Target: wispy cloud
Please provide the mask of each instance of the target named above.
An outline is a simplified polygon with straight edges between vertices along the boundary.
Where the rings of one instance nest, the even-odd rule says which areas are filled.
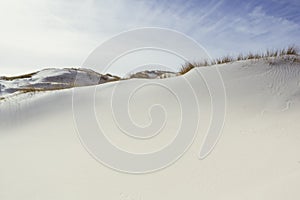
[[[102,0],[97,1],[89,0],[84,1],[50,0],[9,0],[0,2],[0,21],[1,27],[0,36],[0,74],[23,73],[44,67],[79,66],[91,51],[104,40],[121,31],[144,26],[156,26],[174,29],[182,32],[192,37],[205,47],[214,58],[227,54],[236,54],[240,52],[257,51],[269,48],[280,48],[290,44],[299,45],[300,37],[300,16],[299,12],[300,5],[297,0],[286,1],[274,0],[261,1],[255,0],[246,2],[225,0],[221,1],[200,1],[192,0],[188,1],[178,0],[173,1],[169,0],[160,1],[156,0],[151,1],[143,0],[120,0],[116,1]]]

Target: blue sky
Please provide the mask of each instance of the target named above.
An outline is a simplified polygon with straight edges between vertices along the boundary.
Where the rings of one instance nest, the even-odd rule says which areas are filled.
[[[215,0],[211,1],[155,0],[115,0],[111,1],[95,0],[77,0],[73,1],[59,0],[9,0],[0,2],[0,74],[5,75],[28,72],[46,67],[65,67],[80,66],[89,53],[105,40],[122,31],[135,28],[152,26],[173,29],[184,33],[193,38],[199,43],[205,47],[212,57],[217,57],[229,54],[234,55],[241,53],[263,51],[269,48],[281,48],[291,44],[300,45],[300,1],[294,0],[287,1],[275,0],[259,1]]]

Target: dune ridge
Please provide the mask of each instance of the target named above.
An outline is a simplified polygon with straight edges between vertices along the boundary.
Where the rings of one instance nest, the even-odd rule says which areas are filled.
[[[257,59],[226,63],[209,67],[196,68],[183,75],[165,79],[133,79],[63,90],[21,94],[0,103],[0,155],[2,159],[0,167],[0,199],[79,199],[118,199],[128,195],[133,198],[152,199],[230,199],[270,199],[275,200],[300,198],[299,186],[300,182],[300,125],[299,121],[300,105],[300,63],[289,59],[279,58]],[[106,167],[95,160],[82,146],[75,127],[72,108],[72,95],[74,90],[79,94],[81,103],[76,109],[83,112],[90,108],[90,95],[92,90],[95,100],[95,116],[82,116],[88,119],[96,117],[106,135],[116,146],[131,151],[151,152],[160,148],[169,143],[180,126],[180,106],[170,91],[158,86],[162,84],[167,87],[189,94],[184,83],[187,82],[194,88],[199,108],[199,126],[195,140],[185,154],[175,163],[169,167],[154,173],[139,175],[124,174]],[[214,68],[218,69],[223,79],[226,91],[226,118],[221,138],[209,156],[203,160],[198,159],[199,150],[210,124],[211,108],[210,94],[200,74],[205,74]],[[123,134],[115,122],[113,115],[112,98],[115,105],[121,105],[126,99],[126,91],[133,91],[144,83],[150,86],[137,91],[129,102],[132,120],[141,125],[148,125],[149,121],[149,106],[159,103],[164,106],[166,114],[166,122],[160,134],[149,140],[135,140]],[[189,115],[187,121],[194,121],[193,115]],[[117,85],[121,93],[114,92]]]

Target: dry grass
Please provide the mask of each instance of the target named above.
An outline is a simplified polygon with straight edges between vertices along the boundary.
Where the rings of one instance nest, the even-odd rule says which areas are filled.
[[[179,72],[180,74],[184,74],[191,70],[192,69],[196,67],[191,63],[186,63],[183,65],[182,66]]]
[[[216,59],[211,62],[211,65],[216,64],[220,64],[229,63],[234,61],[234,58],[230,56],[224,56],[224,57]]]
[[[236,57],[230,56],[226,56],[209,61],[206,60],[202,62],[198,62],[190,63],[188,62],[183,65],[182,66],[179,72],[180,74],[184,74],[188,72],[192,69],[196,67],[200,67],[207,66],[222,64],[227,63],[244,60],[261,59],[263,59],[287,56],[293,55],[296,56],[300,55],[299,53],[299,49],[297,47],[293,46],[292,46],[287,47],[287,48],[279,50],[267,50],[266,52],[262,53],[256,53],[254,54],[250,52],[246,55],[240,54]],[[299,61],[299,58],[291,58],[291,60],[295,62]]]
[[[192,62],[194,63],[187,62],[183,65],[182,65],[180,69],[179,74],[181,74],[181,75],[186,73],[192,69],[196,67],[203,67],[212,65],[212,63],[206,60],[202,61],[204,62]],[[216,62],[215,60],[214,62]]]

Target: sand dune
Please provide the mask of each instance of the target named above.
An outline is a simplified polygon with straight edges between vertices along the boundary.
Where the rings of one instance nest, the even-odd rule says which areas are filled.
[[[126,200],[171,199],[258,199],[299,199],[300,171],[300,114],[300,63],[284,58],[250,60],[194,69],[182,76],[163,79],[133,79],[93,86],[75,88],[75,117],[72,106],[73,89],[44,92],[20,94],[0,103],[0,155],[1,159],[0,172],[0,199],[10,200],[17,199],[52,199],[117,199]],[[185,115],[184,123],[190,123],[186,130],[193,131],[193,122],[197,122],[196,136],[192,144],[181,158],[167,168],[151,173],[135,175],[114,170],[100,163],[89,154],[83,146],[77,132],[82,127],[87,127],[86,132],[92,131],[99,126],[113,144],[129,152],[152,152],[163,147],[174,140],[175,134],[182,125],[182,106],[190,114]],[[209,128],[212,114],[210,95],[204,80],[199,75],[215,68],[222,74],[226,92],[226,116],[221,138],[211,153],[205,159],[199,160],[200,148],[204,141],[206,132]],[[121,129],[131,129],[133,125],[123,121],[114,113],[123,111],[124,106],[130,110],[130,119],[139,126],[146,127],[152,122],[163,126],[159,133],[153,138],[138,140],[127,135]],[[95,112],[93,116],[88,116],[91,105]],[[176,99],[174,95],[194,98]],[[149,108],[154,105],[162,105],[157,108],[153,107],[149,114]],[[82,113],[81,117],[76,117],[77,113]],[[151,119],[151,115],[160,117]],[[96,102],[90,101],[91,96]],[[130,100],[127,106],[128,96]]]

